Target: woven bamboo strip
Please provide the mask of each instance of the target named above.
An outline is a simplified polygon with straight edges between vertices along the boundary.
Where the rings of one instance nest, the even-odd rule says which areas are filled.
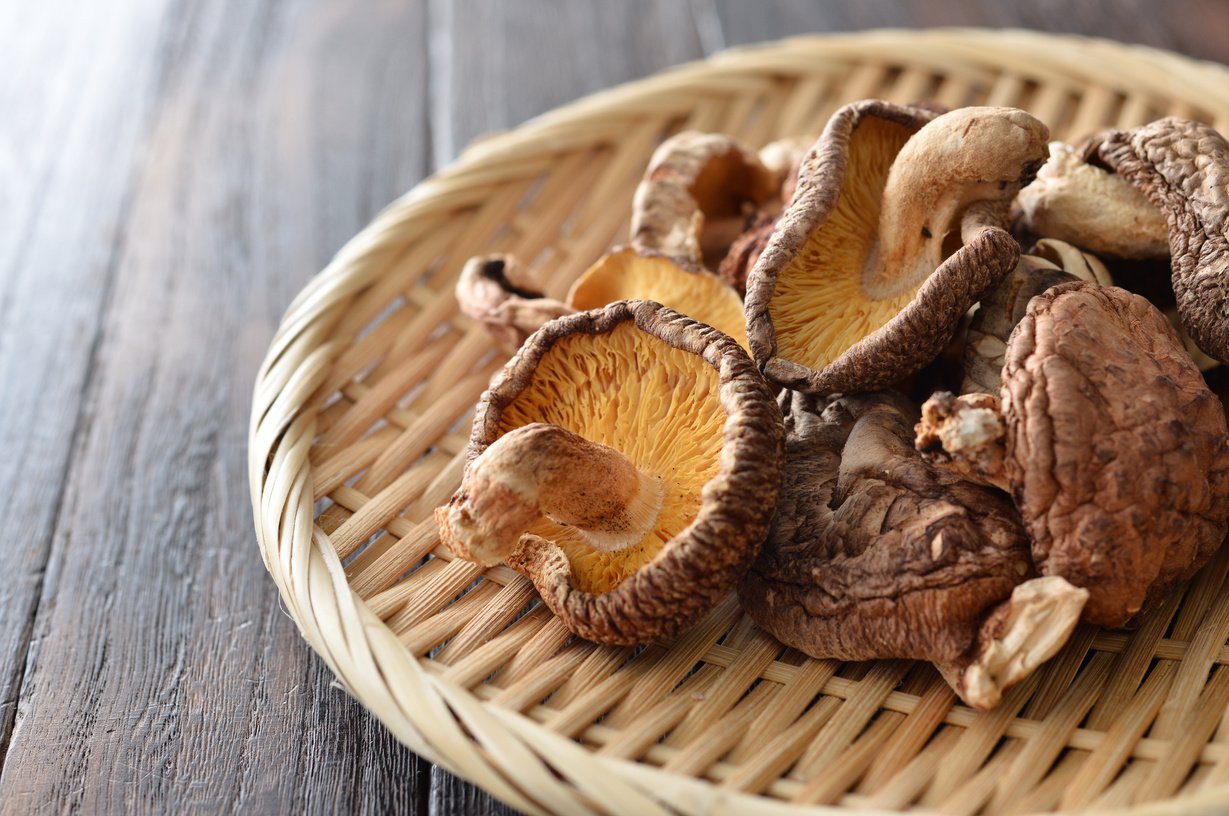
[[[1165,813],[1229,806],[1229,602],[1222,597],[1229,557],[1224,554],[1133,634],[1083,629],[1059,656],[987,715],[962,707],[930,668],[906,663],[840,665],[785,652],[742,617],[732,597],[675,642],[637,650],[601,648],[576,640],[536,602],[530,584],[504,567],[484,571],[441,549],[430,513],[459,483],[472,404],[504,357],[456,311],[451,288],[462,263],[473,253],[505,250],[530,263],[556,297],[608,246],[625,239],[630,200],[648,155],[665,134],[682,127],[727,131],[753,144],[818,132],[836,106],[860,97],[1024,106],[1046,119],[1059,139],[1175,113],[1229,124],[1229,76],[1224,69],[1145,49],[1019,32],[883,32],[798,40],[730,53],[591,97],[474,145],[459,160],[388,207],[293,301],[257,377],[250,434],[252,499],[264,560],[301,631],[343,683],[412,748],[529,812],[827,812],[831,809],[933,805],[950,812],[1002,813],[1095,805]]]

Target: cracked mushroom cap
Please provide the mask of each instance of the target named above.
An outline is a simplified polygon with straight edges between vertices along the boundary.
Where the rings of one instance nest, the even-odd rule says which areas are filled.
[[[728,135],[685,131],[666,139],[655,151],[634,196],[630,238],[633,246],[671,256],[688,269],[716,269],[732,242],[744,231],[748,220],[761,207],[775,201],[779,212],[782,185],[789,171],[788,146],[774,144],[765,149],[766,162]]]
[[[1040,587],[1046,603],[1018,598],[1014,623],[1006,625],[1007,612],[992,616],[1033,573],[1027,536],[1010,501],[1002,494],[930,466],[911,445],[917,408],[901,395],[887,392],[838,398],[827,403],[812,396],[787,393],[785,475],[774,521],[761,555],[739,586],[746,612],[781,641],[814,657],[846,659],[907,658],[934,661],[970,705],[993,707],[1002,691],[1049,657],[1067,638],[1078,617],[1084,594],[1061,581]],[[1031,645],[1026,656],[1017,648],[1022,639]],[[1026,637],[1021,625],[1039,629]]]
[[[748,336],[755,361],[773,382],[813,394],[878,390],[917,371],[939,354],[970,307],[1015,265],[1020,248],[1004,228],[1010,202],[1045,159],[1046,127],[1025,112],[1006,108],[964,108],[944,114],[877,101],[863,101],[838,110],[803,163],[794,198],[750,275],[745,306]]]
[[[503,561],[530,578],[548,607],[577,635],[604,644],[636,644],[673,635],[702,614],[728,593],[756,555],[768,527],[780,480],[782,434],[780,410],[747,354],[728,336],[653,302],[628,301],[558,319],[531,337],[479,401],[463,482],[449,504],[436,510],[442,538],[459,556],[487,564]]]
[[[1033,298],[1009,342],[1000,400],[990,395],[935,395],[924,407],[916,444],[931,459],[1010,491],[1032,538],[1033,561],[1044,575],[1059,575],[1091,592],[1083,619],[1106,626],[1126,626],[1157,596],[1190,577],[1219,547],[1229,527],[1229,440],[1221,407],[1163,315],[1145,299],[1121,289],[1077,282],[1061,285]]]
[[[1210,126],[1179,118],[1165,118],[1129,131],[1111,131],[1090,142],[1088,153],[1138,190],[1163,214],[1167,225],[1173,284],[1178,312],[1186,331],[1200,349],[1221,362],[1229,362],[1229,142]]]

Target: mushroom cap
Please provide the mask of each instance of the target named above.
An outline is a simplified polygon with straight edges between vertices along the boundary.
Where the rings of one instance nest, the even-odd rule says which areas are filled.
[[[1083,619],[1107,626],[1123,626],[1145,606],[1148,598],[1191,576],[1221,544],[1229,527],[1229,444],[1224,413],[1165,317],[1145,299],[1121,289],[1073,281],[1034,297],[1008,343],[1001,398],[1007,430],[1005,473],[1033,543],[1034,562],[1044,575],[1059,575],[1091,592]]]
[[[672,256],[681,264],[690,268],[714,268],[739,232],[748,210],[779,197],[787,168],[766,166],[755,153],[726,134],[685,131],[669,137],[655,151],[634,196],[630,234],[632,245]]]
[[[567,304],[578,310],[598,308],[619,300],[636,299],[658,302],[717,329],[735,339],[743,349],[747,347],[741,299],[733,289],[705,270],[691,271],[685,269],[668,256],[632,247],[614,249],[605,255],[578,278],[568,293]]]
[[[857,660],[896,657],[955,663],[972,648],[984,613],[1003,600],[1032,573],[1027,536],[1010,501],[1002,494],[928,465],[911,445],[917,408],[902,395],[888,392],[839,398],[827,403],[816,397],[787,392],[785,474],[776,515],[762,553],[739,586],[743,606],[756,621],[783,642],[813,656]]]
[[[1210,126],[1179,118],[1165,118],[1129,131],[1110,131],[1088,147],[1094,156],[1140,191],[1164,214],[1167,223],[1173,285],[1178,311],[1188,334],[1202,350],[1222,362],[1229,362],[1229,142]]]
[[[961,319],[986,289],[1013,269],[1020,251],[1015,241],[1003,228],[984,228],[946,259],[927,269],[925,278],[900,290],[871,296],[866,289],[866,260],[877,251],[883,197],[895,159],[912,136],[939,116],[934,111],[871,100],[842,107],[829,121],[820,139],[805,158],[792,201],[748,278],[745,312],[752,356],[770,380],[790,388],[816,394],[878,390],[919,370],[942,351]],[[994,181],[1004,189],[1025,181],[1041,162],[1044,127],[1021,112],[1027,141],[1036,143],[1037,158],[1015,168],[1018,178]],[[960,232],[959,224],[923,225],[922,236],[942,242],[950,229]],[[1034,146],[1013,145],[1012,153],[1034,151]],[[1006,222],[1006,201],[1001,221]]]
[[[465,263],[455,288],[455,294],[461,311],[484,327],[498,346],[509,354],[514,352],[527,337],[549,320],[573,312],[572,308],[544,295],[529,271],[512,256],[503,254],[473,256]]]
[[[504,432],[539,421],[554,424],[622,452],[641,470],[661,478],[666,494],[655,528],[639,544],[611,553],[587,546],[575,531],[544,518],[526,535],[508,564],[531,579],[547,605],[577,635],[600,643],[635,644],[672,635],[705,612],[730,591],[756,555],[768,527],[780,480],[782,437],[780,411],[768,387],[742,348],[727,335],[654,302],[625,301],[554,320],[532,336],[497,377],[478,405],[467,455],[471,463]]]
[[[1084,160],[1083,150],[1056,140],[1049,145],[1049,159],[1038,172],[1036,179],[1022,190],[1016,200],[1018,215],[1027,229],[1038,235],[1062,240],[1101,254],[1122,258],[1145,258],[1166,257],[1169,252],[1164,217],[1146,197],[1123,178]]]

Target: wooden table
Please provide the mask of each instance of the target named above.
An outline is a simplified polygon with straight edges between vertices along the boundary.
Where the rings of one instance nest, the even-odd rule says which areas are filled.
[[[338,248],[382,207],[483,132],[507,127],[580,95],[736,44],[810,31],[953,24],[1027,27],[1108,36],[1229,63],[1229,14],[1222,0],[1156,3],[1151,0],[1019,3],[988,0],[825,2],[477,0],[221,0],[217,2],[9,0],[0,14],[0,358],[0,505],[7,535],[0,554],[0,812],[324,812],[501,813],[508,809],[399,746],[363,709],[338,689],[282,611],[254,543],[245,468],[245,439],[253,374],[285,305]]]

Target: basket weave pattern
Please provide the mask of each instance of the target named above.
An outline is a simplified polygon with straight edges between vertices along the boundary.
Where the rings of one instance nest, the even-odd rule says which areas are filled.
[[[741,50],[599,94],[480,143],[390,207],[348,244],[291,304],[258,377],[250,433],[250,478],[257,528],[265,562],[301,632],[346,686],[410,748],[529,812],[755,813],[927,807],[955,813],[1133,808],[1137,812],[1229,808],[1229,591],[1229,552],[1221,555],[1133,634],[1081,627],[1061,653],[986,715],[963,707],[929,665],[902,661],[855,663],[813,660],[783,648],[744,617],[732,596],[674,642],[637,649],[600,647],[575,639],[542,607],[528,581],[504,567],[485,569],[455,559],[440,545],[431,513],[459,484],[473,405],[504,359],[457,309],[451,290],[462,263],[476,252],[507,251],[547,272],[554,297],[610,245],[624,239],[633,191],[654,146],[678,129],[723,131],[756,146],[781,137],[817,134],[836,107],[857,98],[1022,106],[1050,125],[1057,139],[1175,114],[1208,121],[1229,133],[1229,70],[1150,50],[1018,32],[880,32],[789,41],[769,47]]]

